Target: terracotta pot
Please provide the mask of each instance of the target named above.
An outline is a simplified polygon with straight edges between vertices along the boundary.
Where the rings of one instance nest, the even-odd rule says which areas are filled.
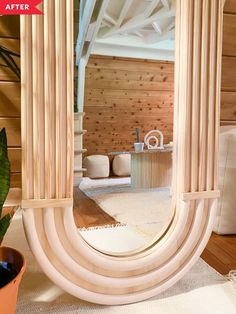
[[[10,263],[14,265],[14,268],[17,272],[17,276],[6,285],[0,289],[0,314],[14,314],[16,310],[16,306],[18,290],[19,285],[22,278],[22,276],[25,270],[26,265],[24,257],[19,252],[14,249],[6,247],[0,247],[0,261],[5,261]]]

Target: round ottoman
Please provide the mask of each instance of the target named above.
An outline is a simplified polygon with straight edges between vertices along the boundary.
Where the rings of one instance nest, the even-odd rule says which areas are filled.
[[[102,155],[91,155],[86,157],[85,157],[83,161],[83,167],[87,169],[84,175],[90,178],[104,178],[109,177],[110,167],[109,160],[108,156]]]
[[[118,176],[130,176],[131,172],[131,158],[130,154],[119,154],[114,157],[112,167],[113,165],[113,173]]]

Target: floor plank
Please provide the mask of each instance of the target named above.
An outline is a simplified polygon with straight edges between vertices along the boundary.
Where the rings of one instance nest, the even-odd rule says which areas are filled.
[[[201,256],[209,265],[215,269],[220,273],[224,275],[228,273],[231,269],[236,269],[236,235],[218,235],[214,233],[213,233],[206,247]]]
[[[115,219],[102,210],[93,200],[88,197],[78,188],[74,188],[74,210],[73,210],[75,222],[77,227],[80,228],[84,228],[100,226],[107,225],[113,225],[118,223]]]

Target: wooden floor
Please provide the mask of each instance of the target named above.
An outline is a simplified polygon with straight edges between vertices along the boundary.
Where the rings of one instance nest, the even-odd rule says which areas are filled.
[[[230,270],[235,269],[236,271],[236,235],[224,235],[226,236],[218,235],[213,233],[206,247],[201,256],[208,264],[222,274],[227,274]]]
[[[217,235],[213,233],[204,251],[201,256],[208,264],[222,274],[227,274],[231,270],[236,268],[236,235],[228,236],[223,236]],[[117,221],[102,210],[94,201],[89,198],[82,192],[77,188],[74,191],[74,216],[76,224],[78,228],[87,227],[85,228],[97,226],[117,224]]]
[[[88,197],[78,188],[74,188],[74,208],[73,212],[74,214],[75,223],[78,228],[84,228],[107,225],[113,225],[118,223],[115,219],[102,210],[95,202]]]

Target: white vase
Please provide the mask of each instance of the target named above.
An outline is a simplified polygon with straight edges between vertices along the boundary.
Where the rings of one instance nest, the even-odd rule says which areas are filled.
[[[135,152],[139,152],[143,151],[144,147],[144,143],[134,143],[134,146]]]

